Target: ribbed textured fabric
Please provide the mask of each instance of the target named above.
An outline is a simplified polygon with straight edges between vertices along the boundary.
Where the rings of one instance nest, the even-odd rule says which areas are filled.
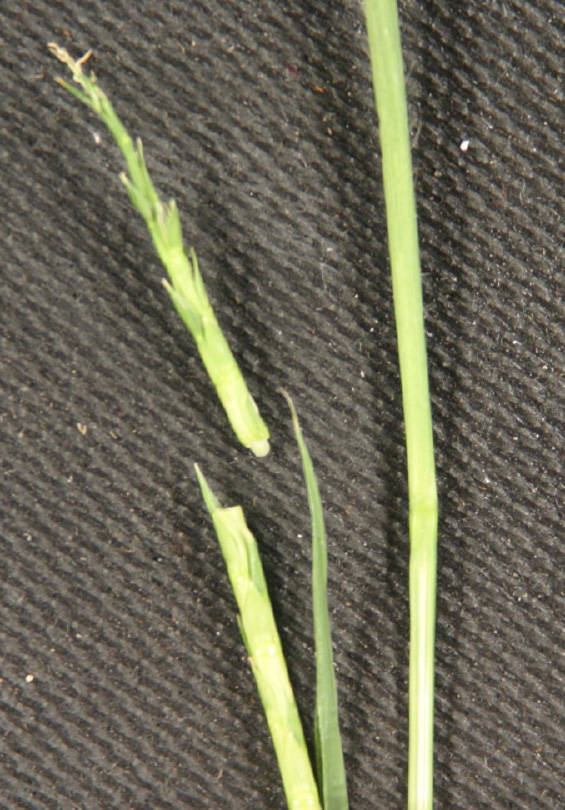
[[[352,809],[398,810],[405,803],[407,724],[407,531],[403,432],[376,127],[362,8],[357,1],[166,0],[59,2],[7,0],[1,4],[2,312],[0,323],[3,688],[1,806],[11,810],[124,808],[246,810],[285,807],[277,767],[241,640],[219,550],[197,490],[192,464],[197,460],[224,504],[242,503],[260,546],[303,717],[311,726],[313,673],[308,580],[310,560],[307,503],[281,385],[294,397],[318,475],[327,513],[335,653]],[[470,3],[406,2],[401,7],[418,198],[441,505],[437,647],[436,807],[454,810],[554,809],[560,805],[559,749],[563,736],[563,479],[563,292],[562,11],[557,0]],[[142,136],[152,175],[163,196],[175,198],[223,326],[272,431],[272,456],[256,461],[238,447],[191,344],[160,283],[162,269],[117,177],[123,162],[100,123],[52,81],[64,72],[45,49],[53,39],[77,55],[92,48],[91,65],[132,134]]]

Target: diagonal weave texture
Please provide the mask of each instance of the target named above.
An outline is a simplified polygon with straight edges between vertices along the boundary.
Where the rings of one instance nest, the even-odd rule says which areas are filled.
[[[316,466],[327,511],[335,650],[352,808],[398,809],[406,799],[407,555],[403,439],[376,129],[362,11],[357,0],[276,3],[269,0],[25,2],[7,0],[0,6],[3,176],[1,362],[3,707],[2,807],[21,808],[283,809],[284,801],[266,727],[238,632],[223,565],[191,471],[197,460],[224,503],[242,503],[259,544],[306,726],[312,711],[312,647],[308,601],[309,549],[307,505],[288,414],[276,387],[283,386],[294,397]],[[563,369],[562,46],[558,0],[470,3],[412,2],[401,3],[420,220],[441,502],[437,660],[437,808],[554,809],[559,805],[559,742],[563,735],[563,546],[559,541],[563,443]],[[97,120],[53,83],[62,70],[45,50],[53,39],[78,55],[92,47],[92,66],[131,132],[142,137],[154,180],[164,196],[176,199],[224,328],[273,432],[273,455],[257,462],[238,448],[192,347],[160,284],[161,268],[118,180],[121,159]]]

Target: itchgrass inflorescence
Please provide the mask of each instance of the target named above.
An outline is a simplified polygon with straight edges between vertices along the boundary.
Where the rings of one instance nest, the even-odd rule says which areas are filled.
[[[185,251],[179,214],[174,199],[167,204],[161,201],[149,176],[140,138],[134,143],[93,74],[87,75],[82,68],[90,55],[90,51],[77,61],[54,42],[48,46],[56,57],[70,68],[76,87],[59,78],[59,83],[95,112],[107,127],[126,160],[128,172],[120,174],[132,204],[143,217],[157,252],[170,278],[163,282],[175,308],[191,333],[207,371],[214,385],[233,429],[240,442],[258,456],[265,456],[269,451],[269,431],[260,414],[216,318],[205,288],[194,250]]]

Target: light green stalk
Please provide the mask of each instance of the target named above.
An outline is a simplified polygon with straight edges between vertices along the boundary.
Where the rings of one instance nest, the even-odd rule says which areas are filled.
[[[289,810],[322,810],[297,708],[289,678],[279,636],[273,614],[256,542],[247,525],[241,507],[223,508],[213,494],[199,468],[194,465],[205,502],[213,521],[239,610],[238,620],[265,712],[278,761]]]
[[[83,73],[82,66],[89,57],[91,52],[75,62],[67,52],[53,43],[48,46],[56,57],[70,68],[74,81],[80,86],[80,90],[59,78],[60,84],[93,110],[104,122],[127,161],[128,172],[120,175],[133,205],[140,213],[145,221],[158,254],[171,280],[163,282],[177,311],[192,334],[205,367],[214,385],[234,431],[239,440],[257,456],[265,456],[269,451],[269,432],[248,389],[240,370],[218,323],[207,295],[194,251],[187,256],[183,244],[180,219],[174,199],[167,205],[160,200],[148,173],[140,139],[134,144],[107,97],[99,87],[93,74],[89,76]]]
[[[409,496],[410,571],[409,758],[408,789],[408,810],[431,810],[433,799],[433,714],[437,531],[437,503],[431,410],[429,393],[416,213],[399,24],[396,0],[365,0],[368,37],[379,126],[389,245],[406,437]]]
[[[329,610],[327,594],[327,546],[321,498],[311,458],[303,437],[299,421],[292,400],[283,390],[291,411],[294,430],[301,458],[308,499],[312,528],[312,595],[316,666],[316,704],[314,725],[318,778],[318,783],[322,793],[324,810],[348,810],[347,786],[338,715],[338,696],[333,661]]]

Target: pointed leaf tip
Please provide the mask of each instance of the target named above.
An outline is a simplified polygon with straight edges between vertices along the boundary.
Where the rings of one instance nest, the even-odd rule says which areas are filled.
[[[210,488],[198,464],[194,464],[194,467],[205,504],[207,509],[212,517],[217,510],[221,509],[221,505]]]

